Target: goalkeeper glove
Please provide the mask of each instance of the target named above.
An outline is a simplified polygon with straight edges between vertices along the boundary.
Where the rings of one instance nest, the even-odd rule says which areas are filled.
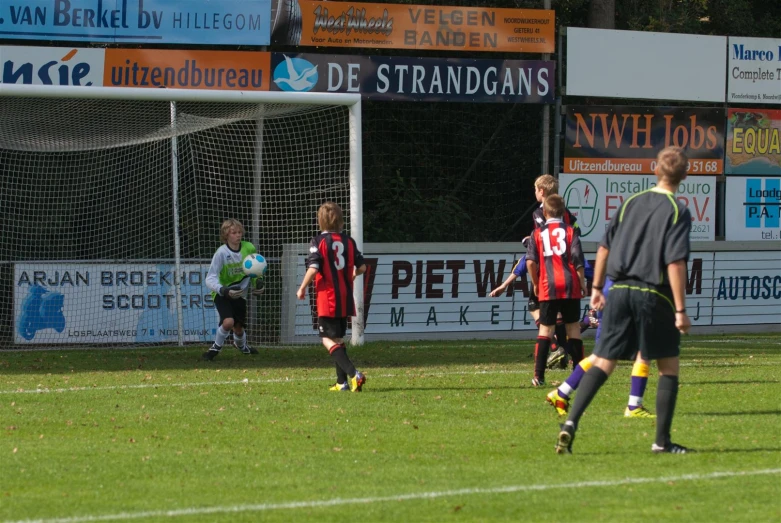
[[[219,291],[220,295],[227,298],[236,299],[242,296],[243,292],[239,285],[234,284],[229,286],[222,286]]]
[[[255,278],[256,282],[255,283],[255,287],[252,291],[252,295],[258,296],[263,294],[265,291],[265,282],[263,278],[259,277]]]

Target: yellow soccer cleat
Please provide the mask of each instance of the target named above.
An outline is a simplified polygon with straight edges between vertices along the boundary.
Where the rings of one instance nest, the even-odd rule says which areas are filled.
[[[338,392],[343,391],[350,391],[350,384],[347,382],[341,384],[337,383],[330,387],[329,390],[330,391]]]
[[[569,406],[569,400],[562,398],[558,395],[558,390],[556,389],[547,394],[546,401],[553,406],[556,410],[559,416],[566,416],[568,412]]]
[[[642,405],[631,411],[628,406],[625,410],[624,417],[631,418],[638,418],[655,419],[656,415],[652,413],[643,406]]]
[[[356,372],[355,376],[349,379],[349,384],[351,392],[362,392],[362,387],[366,381],[366,377],[360,372]]]

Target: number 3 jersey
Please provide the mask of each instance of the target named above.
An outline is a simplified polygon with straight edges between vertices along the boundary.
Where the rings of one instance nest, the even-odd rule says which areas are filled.
[[[559,219],[549,219],[539,228],[535,229],[531,237],[527,250],[527,259],[537,262],[539,266],[538,287],[538,297],[540,301],[547,301],[559,299],[580,299],[582,295],[580,281],[577,269],[584,266],[584,260],[580,240],[574,229]]]
[[[358,249],[354,240],[346,233],[322,232],[312,239],[306,261],[306,269],[314,268],[318,270],[315,280],[315,286],[318,316],[340,318],[356,315],[353,297],[353,279],[354,269],[364,264],[363,255]]]

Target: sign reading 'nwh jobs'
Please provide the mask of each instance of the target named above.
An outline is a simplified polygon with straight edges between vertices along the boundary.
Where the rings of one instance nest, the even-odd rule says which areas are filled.
[[[567,111],[567,120],[564,173],[619,174],[653,174],[655,167],[655,160],[659,151],[668,146],[683,147],[690,161],[688,168],[689,175],[717,175],[723,173],[723,163],[725,118],[723,109],[702,108],[606,106],[568,106]]]

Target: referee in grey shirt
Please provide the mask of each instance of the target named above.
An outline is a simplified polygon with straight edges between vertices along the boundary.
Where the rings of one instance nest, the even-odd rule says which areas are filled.
[[[651,450],[655,453],[687,453],[693,451],[670,440],[670,433],[678,389],[680,334],[688,332],[691,324],[685,309],[685,288],[690,247],[689,236],[691,217],[689,210],[674,197],[679,185],[686,177],[688,160],[681,148],[667,147],[658,154],[656,171],[657,185],[652,189],[635,194],[624,202],[608,226],[597,253],[592,288],[591,307],[603,311],[601,338],[594,351],[596,359],[592,368],[585,374],[567,420],[561,427],[556,446],[557,453],[570,453],[581,416],[614,369],[619,359],[633,359],[638,349],[645,360],[656,360],[660,375],[658,383],[656,403],[657,413],[656,438]],[[602,292],[606,273],[614,282],[607,303]]]

